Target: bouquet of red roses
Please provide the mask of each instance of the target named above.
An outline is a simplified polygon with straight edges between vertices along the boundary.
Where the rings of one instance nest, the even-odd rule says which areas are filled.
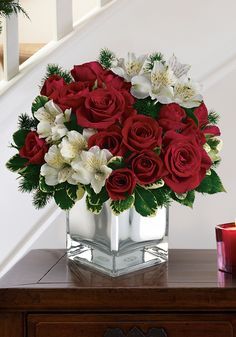
[[[101,51],[98,61],[91,62],[75,66],[69,73],[54,65],[50,65],[39,95],[32,104],[32,118],[24,114],[19,117],[19,130],[14,133],[13,138],[14,142],[13,146],[19,152],[8,161],[7,168],[20,174],[20,190],[34,193],[33,202],[36,207],[43,207],[52,197],[61,209],[70,209],[85,193],[87,206],[91,212],[100,213],[104,202],[109,200],[111,208],[115,214],[119,214],[125,210],[134,206],[137,212],[144,216],[154,215],[158,208],[168,205],[173,200],[188,206],[193,206],[195,191],[211,194],[225,190],[214,168],[220,160],[219,153],[221,146],[220,131],[216,124],[219,116],[214,112],[209,112],[204,104],[199,85],[191,80],[188,74],[190,67],[180,63],[174,55],[167,62],[159,52],[138,57],[130,52],[126,60],[117,58],[115,54],[106,49]]]

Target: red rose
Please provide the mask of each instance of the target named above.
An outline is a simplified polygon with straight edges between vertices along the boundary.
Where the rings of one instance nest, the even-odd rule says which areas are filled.
[[[127,198],[127,196],[132,194],[136,185],[136,179],[134,174],[130,169],[126,168],[124,168],[120,169],[114,170],[108,178],[106,182],[106,187],[109,197],[113,200],[123,200]]]
[[[137,111],[135,110],[133,106],[135,102],[135,98],[131,95],[129,91],[123,90],[120,91],[120,92],[123,96],[125,100],[125,110],[122,116],[122,122],[126,120],[129,117],[137,115]]]
[[[166,131],[171,130],[177,130],[175,131],[182,129],[184,126],[183,120],[186,116],[186,114],[185,110],[175,103],[170,103],[172,104],[167,104],[162,106],[159,112],[158,117],[158,122],[161,127]]]
[[[43,164],[44,162],[44,158],[45,152],[46,154],[48,150],[48,146],[44,139],[40,139],[37,133],[33,131],[30,131],[27,135],[26,137],[24,146],[20,149],[19,154],[21,157],[26,158],[29,160],[28,164]]]
[[[194,114],[197,118],[198,119],[199,127],[201,128],[208,124],[208,111],[206,105],[204,103],[200,103],[202,104],[198,107],[194,109]]]
[[[196,125],[195,121],[191,118],[187,118],[185,127],[183,129],[180,133],[186,136],[195,137],[195,138],[199,145],[204,145],[206,142],[206,138],[203,131]]]
[[[104,129],[114,124],[120,120],[121,116],[125,110],[125,100],[123,96],[120,92],[115,89],[111,88],[99,88],[95,90],[86,94],[83,105],[77,109],[76,113],[77,117],[77,122],[80,126],[89,128]]]
[[[203,131],[205,135],[206,134],[214,136],[219,136],[221,135],[220,128],[219,130],[218,126],[213,125],[209,125],[205,127]]]
[[[42,88],[40,92],[42,96],[43,95],[49,97],[50,97],[52,100],[54,96],[66,83],[63,78],[62,78],[58,75],[53,75],[46,79]]]
[[[111,71],[104,70],[104,72],[99,76],[100,82],[99,80],[99,85],[102,86],[105,84],[106,87],[112,87],[118,90],[125,90],[128,92],[130,91],[131,87],[131,83],[129,82],[125,82],[123,78],[115,74]]]
[[[212,163],[209,157],[206,152],[197,142],[195,136],[186,136],[182,134],[177,133],[173,131],[168,131],[165,135],[163,140],[164,150],[164,161],[168,174],[164,179],[165,183],[175,192],[181,194],[194,189],[199,185],[206,174],[206,171],[211,167]]]
[[[150,117],[143,115],[135,115],[137,116],[130,117],[125,121],[124,126],[122,132],[123,138],[123,142],[127,148],[133,151],[140,151],[146,149],[153,149],[160,146],[162,142],[162,129],[159,125],[157,121]]]
[[[96,62],[91,62],[85,63],[81,65],[75,65],[73,69],[71,70],[71,74],[75,81],[84,82],[88,85],[93,86],[95,82],[98,78],[100,76],[104,73],[105,70],[103,68],[100,64],[101,63],[94,61]]]
[[[75,112],[77,108],[81,105],[84,99],[84,95],[90,90],[82,83],[73,82],[64,86],[52,96],[49,98],[52,98],[57,105],[64,111],[64,110],[72,108],[72,111]]]
[[[100,147],[102,149],[107,149],[115,156],[123,156],[125,152],[125,148],[122,144],[122,137],[120,128],[114,126],[105,131],[100,131],[90,137],[88,141],[88,146],[89,148],[96,145]]]
[[[137,154],[133,154],[130,158],[129,156],[128,164],[131,168],[135,175],[139,184],[144,185],[150,184],[155,182],[162,178],[163,178],[166,173],[163,163],[159,156],[154,152],[150,150],[145,150]]]

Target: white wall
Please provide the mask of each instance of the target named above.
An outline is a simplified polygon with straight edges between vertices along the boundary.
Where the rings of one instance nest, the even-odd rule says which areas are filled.
[[[93,20],[90,25],[82,28],[74,34],[55,51],[36,66],[0,98],[1,113],[0,118],[0,142],[2,150],[0,160],[0,184],[1,188],[0,199],[1,214],[0,261],[3,267],[32,235],[35,227],[39,229],[47,215],[47,210],[36,211],[32,208],[29,196],[20,194],[17,190],[17,184],[14,174],[6,171],[4,164],[10,155],[14,152],[7,147],[12,132],[16,126],[17,115],[21,112],[30,111],[31,102],[38,91],[37,84],[41,81],[47,63],[58,63],[69,69],[74,64],[96,59],[100,48],[106,46],[123,55],[130,50],[141,53],[159,50],[170,56],[173,51],[184,61],[192,63],[192,71],[196,78],[203,78],[205,83],[212,85],[206,91],[206,100],[209,106],[222,114],[221,125],[225,145],[222,164],[218,171],[229,193],[206,197],[198,196],[194,211],[175,204],[171,209],[170,246],[180,248],[211,248],[215,247],[214,224],[229,221],[234,219],[235,192],[234,163],[235,165],[233,130],[235,118],[234,108],[234,73],[227,67],[236,54],[236,47],[232,42],[236,36],[234,14],[236,10],[236,2],[232,0],[201,0],[197,1],[179,0],[175,2],[164,1],[150,0],[118,0],[113,6]],[[60,224],[54,223],[34,247],[63,246],[63,221],[60,217]],[[214,73],[219,74],[215,79]]]

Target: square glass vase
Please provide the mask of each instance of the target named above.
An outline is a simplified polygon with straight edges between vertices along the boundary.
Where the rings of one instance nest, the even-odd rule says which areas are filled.
[[[71,210],[67,212],[67,257],[74,262],[73,265],[80,264],[90,267],[113,277],[125,274],[151,266],[166,262],[168,258],[168,208],[162,208],[158,210],[156,215],[152,217],[144,217],[135,211],[135,208],[131,208],[117,216],[113,214],[108,202],[104,203],[103,208],[100,214],[94,214],[87,210],[85,198],[75,204]]]

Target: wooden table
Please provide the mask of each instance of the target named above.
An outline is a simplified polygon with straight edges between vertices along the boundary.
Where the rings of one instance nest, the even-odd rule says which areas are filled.
[[[236,282],[230,274],[218,272],[216,264],[216,252],[208,250],[174,250],[170,251],[169,263],[117,278],[113,278],[79,267],[76,274],[70,270],[64,250],[34,250],[27,255],[6,275],[0,281],[0,337],[145,337],[229,337],[236,336]]]

